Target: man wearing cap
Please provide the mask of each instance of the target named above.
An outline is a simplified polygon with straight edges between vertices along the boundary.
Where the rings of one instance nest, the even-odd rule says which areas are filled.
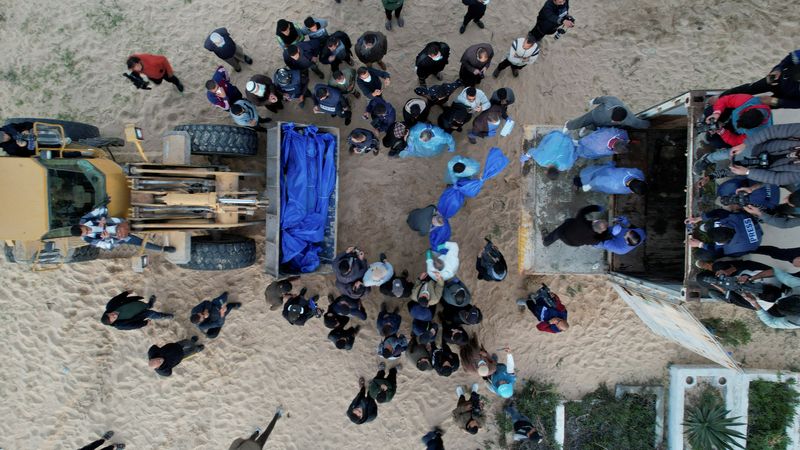
[[[471,303],[471,295],[465,284],[457,278],[451,278],[445,285],[442,297],[445,302],[453,306],[462,307]]]
[[[503,398],[512,398],[516,377],[513,357],[508,346],[504,350],[506,351],[507,355],[505,364],[501,363],[497,365],[495,373],[486,380],[487,388],[492,392]]]
[[[405,269],[399,276],[396,274],[392,276],[389,280],[382,284],[381,284],[379,289],[382,294],[389,297],[400,298],[410,298],[415,284],[411,282],[407,279],[408,273]]]
[[[468,305],[460,307],[452,305],[448,303],[443,303],[443,310],[440,316],[444,324],[467,325],[474,325],[480,323],[482,320],[482,313],[480,309],[474,305]]]
[[[432,364],[438,375],[448,377],[453,373],[457,371],[460,366],[460,362],[458,354],[452,351],[446,342],[442,342],[442,348],[437,348],[435,342],[432,342]]]
[[[627,131],[623,129],[614,127],[601,127],[596,130],[583,137],[579,140],[576,148],[576,152],[579,157],[587,159],[597,159],[611,156],[625,152],[630,141]]]
[[[291,296],[291,292],[293,288],[292,282],[298,280],[299,276],[291,277],[281,280],[276,280],[270,283],[265,289],[264,294],[265,300],[270,307],[271,312],[272,311],[282,308],[284,300]]]
[[[206,39],[204,45],[205,49],[212,52],[218,57],[232,66],[236,72],[241,72],[241,67],[240,62],[244,62],[249,65],[252,65],[253,61],[231,37],[227,29],[223,27],[214,30]]]
[[[282,93],[278,87],[268,76],[261,74],[256,74],[250,78],[246,85],[246,99],[258,107],[263,106],[272,113],[277,113],[283,109]]]
[[[442,215],[438,213],[437,209],[434,205],[430,205],[424,208],[418,208],[413,210],[408,214],[407,223],[410,228],[415,231],[421,236],[427,236],[433,228],[445,225],[444,224],[444,219]]]
[[[452,411],[453,419],[457,426],[471,434],[477,434],[478,430],[484,426],[485,420],[481,403],[481,398],[478,392],[479,386],[476,382],[472,387],[469,400],[466,398],[463,387],[459,385],[456,389],[456,393],[458,397],[457,407]]]
[[[368,67],[372,67],[372,64],[377,64],[382,70],[386,70],[386,65],[382,60],[388,51],[388,44],[386,36],[383,33],[375,31],[367,31],[359,37],[355,45],[355,53],[359,60]]]
[[[289,299],[284,305],[283,312],[283,316],[290,324],[298,326],[303,326],[308,320],[316,315],[317,309],[315,298],[308,300],[304,297],[306,290],[304,287],[299,294]]]
[[[343,117],[345,120],[345,126],[350,125],[352,118],[352,113],[348,100],[337,89],[325,84],[316,84],[313,97],[314,105],[313,111],[318,114],[329,114],[333,117]]]
[[[379,286],[387,282],[394,274],[393,266],[386,260],[386,255],[382,253],[380,255],[380,262],[376,262],[371,264],[365,273],[362,280],[365,286],[371,287],[374,286]]]

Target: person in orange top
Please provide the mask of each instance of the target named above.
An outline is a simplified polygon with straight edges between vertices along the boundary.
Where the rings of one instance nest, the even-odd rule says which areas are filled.
[[[164,80],[165,80],[175,85],[179,92],[183,92],[184,88],[181,82],[174,74],[173,69],[166,56],[142,53],[130,55],[127,60],[127,66],[130,72],[123,75],[127,78],[139,89],[143,89],[150,90],[149,81],[159,85]],[[143,79],[142,75],[146,76],[147,80]]]

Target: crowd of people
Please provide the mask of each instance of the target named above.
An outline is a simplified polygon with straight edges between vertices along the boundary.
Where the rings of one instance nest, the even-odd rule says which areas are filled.
[[[712,297],[756,312],[757,317],[768,327],[780,329],[800,329],[800,293],[795,290],[800,284],[800,274],[787,272],[785,266],[800,267],[800,249],[785,241],[782,246],[763,245],[762,241],[769,229],[762,228],[763,223],[782,230],[800,225],[800,153],[797,142],[800,138],[800,123],[773,124],[773,111],[782,108],[800,108],[800,49],[789,54],[762,79],[726,90],[709,101],[702,122],[698,124],[698,141],[709,150],[695,162],[694,169],[699,190],[711,187],[718,207],[686,220],[690,246],[695,249],[698,283],[707,288]],[[783,264],[769,265],[746,259],[748,255],[764,255]],[[753,96],[766,93],[771,96]]]
[[[208,103],[228,113],[235,124],[261,131],[272,118],[261,115],[260,109],[279,115],[292,102],[302,109],[310,97],[314,112],[342,118],[350,126],[357,101],[364,97],[363,119],[371,126],[354,128],[347,137],[348,148],[355,154],[377,153],[385,146],[390,157],[432,157],[455,149],[454,133],[462,132],[471,120],[468,142],[510,133],[513,123],[508,111],[516,96],[508,86],[487,92],[477,88],[486,77],[495,55],[491,43],[469,45],[459,60],[458,79],[443,80],[452,50],[446,42],[427,42],[415,59],[417,94],[398,109],[382,95],[393,83],[384,61],[390,49],[386,34],[368,30],[354,40],[325,19],[309,16],[302,21],[278,20],[275,35],[285,65],[271,74],[255,73],[245,85],[244,94],[232,81],[224,64],[215,68],[205,86]],[[346,351],[352,349],[367,314],[362,301],[374,289],[386,298],[375,321],[380,341],[374,344],[380,361],[373,379],[358,378],[358,393],[344,412],[355,425],[376,420],[380,404],[390,403],[396,394],[403,353],[412,368],[447,378],[460,369],[482,380],[489,393],[507,401],[502,408],[513,424],[515,441],[541,441],[542,435],[513,402],[516,370],[510,347],[503,347],[504,359],[484,348],[475,329],[484,315],[473,302],[469,286],[480,282],[504,282],[508,269],[501,251],[488,239],[476,261],[474,277],[459,267],[459,244],[452,239],[433,244],[436,235],[449,225],[443,212],[433,205],[410,212],[408,227],[431,240],[431,247],[419,262],[420,273],[398,272],[384,253],[370,263],[365,252],[352,245],[336,256],[332,266],[338,295],[328,295],[323,306],[319,295],[308,296],[299,276],[274,281],[265,290],[266,302],[292,325],[302,326],[312,319],[322,319],[334,348]],[[703,156],[694,169],[700,174],[711,170],[700,183],[730,178],[716,187],[725,207],[686,219],[702,271],[696,277],[715,297],[755,311],[764,323],[774,328],[800,328],[800,298],[792,291],[800,286],[800,276],[750,261],[730,260],[754,252],[800,265],[800,249],[762,246],[760,221],[784,228],[800,225],[800,155],[796,143],[800,136],[800,124],[772,125],[771,108],[800,108],[800,50],[791,53],[763,79],[725,92],[709,104],[703,142],[714,149]],[[570,169],[577,158],[594,160],[625,152],[630,141],[625,128],[641,129],[650,126],[614,96],[591,99],[592,111],[567,122],[563,130],[547,134],[539,146],[522,155],[522,163],[532,159],[552,177]],[[589,205],[542,237],[545,247],[559,240],[569,246],[591,245],[621,255],[645,243],[646,233],[623,216],[609,220],[587,216],[604,211],[599,205]],[[152,345],[147,352],[149,367],[162,376],[170,376],[182,361],[204,350],[205,343],[219,335],[230,312],[242,307],[224,294],[201,302],[186,315],[200,333],[162,346]],[[560,38],[575,25],[567,0],[546,0],[531,31],[514,40],[491,75],[496,79],[509,67],[513,77],[538,58],[544,37]],[[72,234],[106,250],[120,244],[143,245],[150,251],[175,251],[131,235],[125,219],[110,217],[102,205],[72,226]],[[612,162],[587,166],[573,180],[578,189],[619,195],[645,195],[648,183],[640,169],[617,167]],[[126,291],[109,300],[100,322],[121,331],[149,327],[151,321],[175,319],[173,314],[155,311],[156,296],[144,300]],[[569,330],[567,310],[559,297],[546,286],[516,302],[531,311],[537,330],[554,334]],[[128,56],[126,77],[140,90],[169,81],[182,93],[184,86],[165,56],[137,53]],[[478,381],[468,389],[457,385],[453,419],[458,428],[473,435],[485,425],[486,415]],[[210,32],[203,46],[237,72],[254,63],[225,27]],[[480,177],[480,162],[457,154],[448,162],[445,184],[457,188]],[[9,155],[30,156],[24,123],[0,129],[0,145]],[[279,407],[266,430],[235,441],[230,449],[262,449],[283,410]],[[383,0],[386,31],[404,27],[403,0]],[[462,0],[467,9],[459,33],[473,22],[479,29],[490,0]],[[436,427],[421,438],[427,449],[443,449],[443,429]],[[94,450],[112,437],[111,431],[85,448]],[[429,117],[435,105],[442,109],[434,126]],[[793,193],[780,201],[780,187],[789,188]],[[311,71],[320,81],[309,89]],[[411,317],[403,327],[403,310]],[[430,76],[442,83],[428,86]],[[772,97],[752,97],[770,91]]]

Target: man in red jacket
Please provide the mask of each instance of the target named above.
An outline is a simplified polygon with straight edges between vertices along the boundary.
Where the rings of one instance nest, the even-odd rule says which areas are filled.
[[[160,84],[165,80],[175,85],[179,92],[183,92],[184,88],[181,82],[174,74],[173,69],[168,60],[165,56],[142,53],[130,55],[127,60],[127,66],[130,72],[123,75],[127,78],[139,89],[143,89],[150,90],[149,83],[151,81],[156,84]],[[143,79],[141,75],[145,75],[149,81]]]
[[[734,147],[743,143],[746,137],[767,126],[772,125],[772,120],[770,107],[762,103],[760,99],[748,94],[732,94],[719,97],[710,108],[714,111],[706,119],[707,123],[717,122],[722,125],[715,133],[719,138],[710,138],[710,143],[718,148]]]

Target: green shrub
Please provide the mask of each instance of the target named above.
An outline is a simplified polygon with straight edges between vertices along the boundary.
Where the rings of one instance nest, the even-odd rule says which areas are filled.
[[[619,399],[604,385],[600,385],[597,390],[584,396],[581,402],[571,402],[566,404],[566,412],[568,420],[567,428],[574,435],[566,436],[570,448],[645,450],[653,448],[656,416],[654,395],[642,395],[627,394]]]
[[[555,425],[555,409],[562,399],[562,397],[551,383],[543,383],[532,380],[525,380],[523,388],[514,395],[513,399],[519,411],[530,418],[533,424],[544,438],[543,442],[537,446],[533,445],[529,447],[539,450],[550,450],[559,448],[554,439]],[[506,403],[504,402],[495,417],[499,432],[498,444],[503,448],[509,448],[506,439],[506,434],[513,431],[513,424],[503,411]]]
[[[735,421],[740,418],[731,418],[727,417],[730,411],[726,410],[722,402],[718,401],[714,396],[704,396],[696,407],[689,408],[686,413],[688,419],[682,424],[688,442],[694,450],[728,450],[736,447],[744,449],[734,438],[744,438],[744,434],[731,428],[743,424]]]
[[[701,319],[701,323],[718,338],[723,345],[731,346],[735,347],[741,345],[748,344],[751,340],[751,334],[745,322],[737,319],[728,321],[718,318]]]
[[[794,388],[794,381],[786,382],[772,382],[760,380],[750,382],[749,388],[749,398],[747,439],[748,449],[759,450],[779,450],[787,448],[788,440],[786,429],[794,418],[795,410],[800,400],[800,396]]]

